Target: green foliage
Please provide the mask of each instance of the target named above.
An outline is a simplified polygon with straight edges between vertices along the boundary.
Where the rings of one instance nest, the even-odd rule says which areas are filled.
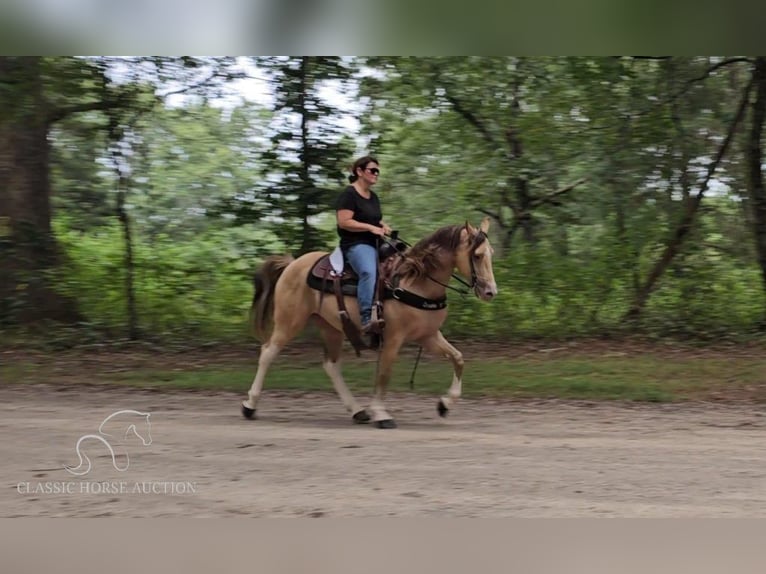
[[[451,336],[490,337],[501,339],[540,337],[556,339],[620,333],[625,331],[622,319],[632,297],[632,267],[626,268],[615,239],[596,226],[580,226],[569,231],[569,250],[566,257],[557,256],[554,242],[543,241],[533,246],[520,243],[509,254],[495,261],[495,275],[501,292],[493,302],[485,304],[473,298],[450,297],[450,317],[445,333]],[[757,333],[766,308],[760,273],[755,261],[744,262],[735,242],[717,233],[720,220],[732,215],[729,202],[715,201],[716,208],[707,211],[688,249],[662,281],[660,287],[653,295],[638,327],[643,332],[658,337],[687,338],[709,340],[734,339]],[[648,246],[645,259],[647,266],[657,257],[652,246]]]
[[[247,314],[252,296],[252,275],[263,253],[282,250],[284,246],[269,232],[236,228],[224,228],[211,231],[180,243],[164,233],[134,244],[135,282],[139,327],[145,338],[155,340],[171,339],[242,338],[247,335]],[[121,231],[116,223],[88,232],[81,232],[68,228],[65,221],[58,221],[57,233],[67,251],[69,261],[58,288],[78,298],[83,313],[96,326],[116,336],[123,334],[127,322],[124,253]]]
[[[690,231],[645,304],[637,322],[626,324],[625,315],[670,242],[730,124],[735,106],[750,75],[750,64],[740,59],[715,68],[722,58],[674,57],[669,59],[492,57],[378,58],[267,57],[253,60],[271,88],[271,104],[223,105],[215,96],[226,91],[237,70],[232,59],[115,59],[45,58],[46,96],[57,109],[89,109],[61,117],[50,131],[55,230],[65,263],[51,278],[61,291],[76,298],[89,329],[121,336],[128,327],[124,228],[117,223],[117,167],[127,178],[123,212],[132,234],[136,304],[141,336],[153,338],[239,338],[245,335],[245,315],[252,296],[251,273],[265,254],[330,247],[336,242],[333,205],[355,147],[377,155],[383,171],[378,188],[387,221],[411,244],[442,226],[490,217],[499,295],[491,304],[450,293],[446,336],[501,339],[582,337],[639,331],[652,336],[709,339],[748,337],[764,327],[766,291],[753,240],[752,202],[747,199],[745,141],[739,136],[717,171]],[[355,112],[363,134],[351,134],[340,121],[345,112],[326,98],[329,89],[358,95]],[[203,95],[169,106],[157,105],[156,91],[186,90]],[[24,107],[5,89],[7,118]],[[211,78],[209,89],[191,89],[202,75]],[[106,114],[100,105],[119,101],[121,105]],[[6,298],[0,305],[5,315],[15,299]],[[123,163],[115,165],[115,145]]]
[[[370,98],[364,126],[382,151],[384,204],[393,214],[387,217],[409,237],[420,236],[433,226],[491,215],[500,293],[487,315],[478,301],[452,301],[449,333],[505,337],[567,337],[618,332],[630,327],[655,335],[709,338],[751,333],[760,326],[766,313],[763,288],[742,206],[743,173],[738,154],[730,154],[716,175],[716,189],[707,195],[694,229],[669,272],[663,275],[638,325],[624,325],[624,315],[670,239],[690,198],[698,193],[702,175],[728,125],[746,75],[738,62],[729,65],[726,78],[713,76],[702,83],[712,62],[704,57],[641,61],[631,58],[372,58],[367,63],[379,70],[362,81],[362,93]],[[583,176],[588,182],[553,198],[553,192]]]

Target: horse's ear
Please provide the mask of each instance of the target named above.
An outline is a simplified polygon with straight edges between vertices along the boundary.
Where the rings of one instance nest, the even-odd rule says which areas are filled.
[[[480,229],[483,233],[487,233],[489,229],[491,220],[489,216],[486,216],[482,221],[480,225]]]
[[[472,235],[472,228],[469,222],[468,223],[467,219],[460,233],[460,240],[463,241],[468,241],[468,240]]]

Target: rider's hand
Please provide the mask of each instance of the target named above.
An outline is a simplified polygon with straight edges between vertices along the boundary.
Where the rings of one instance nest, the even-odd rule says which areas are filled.
[[[392,231],[392,230],[388,225],[384,224],[382,226],[383,231],[385,235],[390,236]]]
[[[372,225],[370,230],[374,235],[378,236],[382,236],[386,233],[383,227],[379,227]]]

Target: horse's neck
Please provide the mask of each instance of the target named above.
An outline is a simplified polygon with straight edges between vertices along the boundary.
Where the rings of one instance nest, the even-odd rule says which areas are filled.
[[[426,276],[415,278],[402,280],[401,287],[411,291],[423,297],[430,299],[438,299],[443,298],[446,294],[446,286],[450,280],[452,275],[453,265],[446,265]]]

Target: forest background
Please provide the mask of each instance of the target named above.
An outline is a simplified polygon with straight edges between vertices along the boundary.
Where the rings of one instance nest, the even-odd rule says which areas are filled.
[[[354,158],[370,152],[380,160],[382,174],[377,188],[387,221],[412,243],[442,226],[490,217],[499,295],[491,304],[451,295],[446,336],[507,342],[629,336],[692,341],[761,340],[766,332],[766,193],[763,182],[762,132],[766,110],[766,57],[316,57],[229,58],[0,57],[0,327],[4,344],[40,339],[65,345],[139,339],[159,344],[246,341],[253,272],[267,254],[331,249],[336,243],[333,205]]]

